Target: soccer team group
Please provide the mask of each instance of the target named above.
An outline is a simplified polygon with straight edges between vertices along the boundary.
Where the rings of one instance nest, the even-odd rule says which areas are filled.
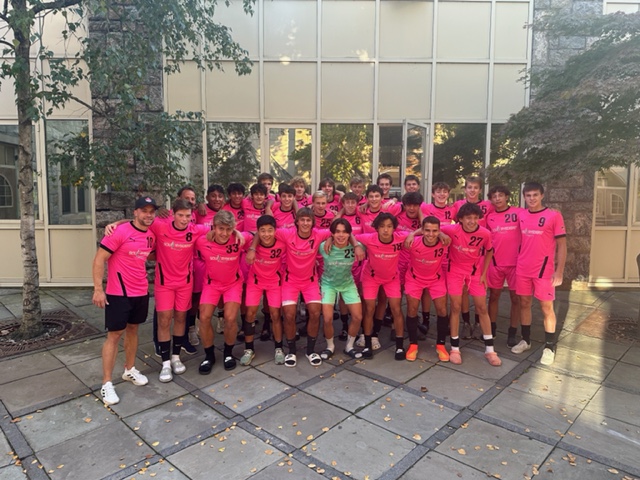
[[[543,206],[544,188],[540,183],[525,183],[522,191],[526,209],[509,205],[510,190],[502,185],[489,188],[488,200],[480,200],[483,182],[476,176],[465,179],[464,200],[449,202],[450,187],[445,183],[433,183],[430,203],[425,203],[417,176],[406,176],[402,199],[391,198],[392,176],[383,173],[366,191],[363,178],[352,178],[349,193],[338,192],[334,180],[324,178],[315,194],[308,194],[306,180],[296,177],[272,194],[273,176],[262,173],[246,195],[242,183],[209,186],[204,203],[198,204],[194,188],[182,187],[170,210],[159,209],[152,197],[140,197],[135,203],[132,219],[108,225],[93,262],[94,304],[104,309],[107,337],[103,347],[103,403],[110,405],[120,402],[112,381],[119,341],[124,336],[125,370],[121,378],[143,386],[149,380],[133,366],[138,345],[138,326],[147,319],[149,300],[146,261],[155,259],[155,351],[163,359],[159,380],[166,383],[187,370],[180,358],[180,352],[197,353],[196,344],[202,343],[205,355],[198,372],[209,374],[215,364],[214,331],[224,334],[223,365],[229,371],[237,366],[233,351],[237,340],[245,340],[240,365],[249,365],[255,356],[256,316],[261,305],[264,321],[259,337],[265,341],[274,340],[274,363],[294,368],[298,360],[297,339],[306,335],[305,358],[316,367],[335,353],[334,311],[339,311],[342,327],[338,337],[349,357],[370,359],[380,347],[379,333],[386,320],[395,339],[395,360],[416,361],[419,343],[429,331],[432,302],[436,313],[436,352],[440,361],[461,364],[460,337],[484,340],[486,361],[494,367],[502,364],[494,348],[499,298],[506,281],[512,299],[507,344],[516,355],[531,348],[531,307],[534,296],[541,303],[546,341],[540,362],[549,365],[555,360],[555,287],[561,284],[566,257],[565,226],[560,212]],[[327,346],[319,353],[315,352],[321,324]],[[302,315],[307,321],[298,330],[295,319]],[[108,268],[106,289],[102,288],[105,264]],[[400,306],[403,294],[406,300],[406,318]],[[470,297],[474,303],[474,323],[470,317]],[[218,326],[211,323],[218,308]],[[405,328],[410,342],[405,348]],[[449,335],[450,350],[444,346]],[[521,340],[515,337],[520,326]]]

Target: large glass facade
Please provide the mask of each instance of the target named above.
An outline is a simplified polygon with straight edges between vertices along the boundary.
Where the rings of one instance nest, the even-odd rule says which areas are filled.
[[[213,122],[207,124],[207,164],[209,184],[217,183],[226,187],[229,183],[236,182],[242,183],[247,187],[254,183],[256,178],[260,172],[260,153],[258,129],[260,125],[253,123],[233,123]]]
[[[18,220],[20,217],[20,202],[18,182],[18,148],[19,142],[17,125],[0,125],[0,220]],[[36,218],[39,218],[38,203],[37,173],[36,150],[36,139],[33,137],[32,152],[32,163],[34,171],[34,193],[35,203],[34,207]]]
[[[359,176],[369,183],[371,178],[373,151],[373,126],[364,124],[321,124],[321,178],[329,177],[342,184],[348,189],[350,180],[355,176]]]

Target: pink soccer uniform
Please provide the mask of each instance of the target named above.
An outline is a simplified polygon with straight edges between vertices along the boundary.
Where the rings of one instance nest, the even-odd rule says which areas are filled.
[[[478,221],[479,225],[486,228],[486,221],[487,215],[493,212],[494,210],[493,204],[487,200],[482,200],[475,204],[479,206],[483,213],[483,218]],[[452,213],[455,221],[457,221],[457,215],[459,210],[461,206],[468,202],[464,198],[454,203],[452,207]]]
[[[232,206],[227,202],[222,208],[222,210],[230,211],[233,214],[236,221],[236,226],[235,228],[239,231],[244,231],[244,221],[245,215],[244,211],[242,207],[236,208]]]
[[[306,194],[300,199],[295,199],[299,208],[305,207],[309,207],[312,203],[312,196],[308,194]]]
[[[376,211],[371,211],[370,207],[367,207],[366,211],[358,213],[362,221],[362,228],[364,233],[377,233],[375,229],[372,227],[372,223],[379,214],[383,211],[382,208]]]
[[[306,303],[319,303],[321,299],[316,264],[316,257],[321,242],[331,235],[329,230],[312,229],[309,238],[300,237],[296,228],[276,230],[276,238],[285,243],[287,250],[287,261],[285,271],[285,276],[282,289],[282,305],[296,304],[301,292]]]
[[[295,217],[296,213],[293,208],[287,211],[283,211],[281,208],[281,203],[274,203],[271,208],[273,216],[275,219],[277,228],[290,228],[295,226]]]
[[[419,217],[411,218],[407,215],[406,211],[401,203],[395,204],[393,210],[398,213],[389,212],[394,214],[398,221],[398,230],[410,233],[420,228],[421,223]],[[410,260],[409,250],[403,249],[400,255],[398,267],[400,281],[403,285],[405,281],[405,275],[409,266]]]
[[[314,214],[315,220],[315,227],[322,229],[328,229],[332,222],[335,217],[335,215],[331,210],[327,209],[323,215],[321,216]]]
[[[205,225],[212,227],[213,225],[213,219],[218,210],[212,209],[209,205],[205,204],[206,214],[202,216],[196,209],[195,214],[195,223]]]
[[[379,240],[378,233],[366,233],[356,236],[357,240],[365,246],[367,251],[367,259],[363,268],[362,276],[363,296],[365,300],[371,300],[376,298],[380,286],[382,285],[388,298],[400,298],[400,281],[398,271],[398,263],[403,243],[408,235],[408,232],[394,231],[391,243],[384,243]]]
[[[446,205],[443,207],[439,207],[433,203],[429,204],[423,202],[421,206],[421,210],[424,216],[433,216],[437,218],[443,225],[452,223],[456,220],[454,214],[456,211],[452,205]]]
[[[244,198],[242,204],[242,208],[244,212],[244,222],[243,231],[248,232],[257,232],[257,221],[260,216],[264,215],[265,211],[264,205],[260,208],[255,207],[251,198]]]
[[[494,252],[491,263],[488,270],[487,279],[489,287],[495,289],[499,289],[503,287],[505,279],[511,290],[515,290],[515,271],[521,240],[520,226],[519,222],[521,213],[525,210],[518,207],[509,206],[505,211],[495,211],[488,215],[486,220],[487,228],[491,233]]]
[[[266,247],[259,243],[256,248],[254,263],[250,266],[247,282],[245,302],[247,306],[259,306],[263,291],[266,292],[268,304],[271,307],[279,308],[281,304],[282,271],[281,273],[282,262],[286,249],[286,245],[282,240],[276,240],[273,246]]]
[[[341,218],[343,218],[348,221],[352,228],[352,234],[355,235],[362,233],[363,227],[362,220],[358,212],[357,212],[352,215],[343,214]]]
[[[461,295],[464,284],[468,285],[470,296],[486,296],[486,290],[480,281],[485,254],[492,250],[491,234],[486,228],[478,226],[474,232],[466,232],[460,224],[440,226],[443,233],[451,237],[451,243],[449,247],[449,266],[447,274],[447,288],[450,295]]]
[[[130,297],[146,296],[148,292],[148,284],[145,264],[148,256],[153,250],[155,246],[155,235],[150,230],[144,231],[140,230],[134,226],[132,221],[118,227],[112,235],[104,237],[99,246],[111,254],[107,262],[108,269],[106,295],[112,295]]]
[[[423,290],[428,289],[430,295],[433,299],[445,296],[447,292],[444,278],[441,273],[442,271],[442,262],[446,257],[448,249],[438,240],[434,246],[425,245],[424,236],[416,236],[409,250],[410,258],[409,266],[405,276],[405,293],[410,296],[417,299],[421,299]]]
[[[332,212],[334,216],[339,212],[342,207],[341,203],[341,199],[340,195],[336,194],[335,193],[332,200],[327,202],[327,204],[326,208]]]

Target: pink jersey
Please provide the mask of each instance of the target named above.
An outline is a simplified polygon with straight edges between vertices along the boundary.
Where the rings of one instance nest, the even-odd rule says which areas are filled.
[[[222,208],[222,210],[230,211],[233,214],[236,221],[236,226],[235,228],[239,231],[244,231],[244,222],[245,214],[242,206],[238,208],[233,207],[230,203],[226,203]]]
[[[241,254],[248,248],[253,238],[252,234],[243,231],[243,236],[245,240],[244,245],[240,245],[238,240],[233,234],[225,244],[220,244],[214,241],[207,240],[206,236],[201,236],[196,242],[196,248],[201,259],[205,262],[206,272],[205,283],[227,286],[242,277],[239,267],[239,262]]]
[[[555,268],[556,239],[566,236],[564,221],[560,212],[545,208],[537,212],[523,211],[520,216],[521,244],[516,270],[518,276],[537,278],[551,278]]]
[[[421,224],[419,217],[414,218],[410,218],[401,203],[400,206],[400,212],[395,215],[398,221],[398,229],[402,231],[406,231],[410,233],[420,228]]]
[[[380,282],[390,281],[394,279],[398,273],[398,263],[404,240],[409,236],[407,232],[396,231],[393,234],[392,242],[384,243],[379,240],[378,233],[365,233],[357,236],[356,239],[366,247],[367,253],[367,259],[363,271],[363,278],[366,276],[375,278]]]
[[[110,295],[133,297],[144,296],[148,294],[148,283],[145,263],[149,254],[153,251],[155,244],[155,235],[150,230],[144,231],[139,229],[130,222],[120,225],[111,235],[103,237],[99,246],[111,254],[107,262],[108,271],[106,293]]]
[[[493,249],[492,245],[491,234],[485,227],[478,226],[474,232],[466,232],[460,223],[454,225],[445,225],[440,228],[445,234],[451,237],[451,243],[449,247],[449,272],[458,273],[466,275],[481,275],[483,266],[483,259],[485,254]]]
[[[359,212],[355,211],[357,212],[352,215],[343,214],[341,218],[343,218],[349,222],[352,228],[352,234],[357,235],[363,232],[362,220],[360,217]]]
[[[324,214],[325,215],[320,216],[314,213],[315,219],[315,227],[322,229],[328,229],[332,222],[335,217],[335,215],[331,210],[327,209]]]
[[[255,282],[263,285],[267,285],[279,284],[280,276],[280,271],[282,264],[282,259],[286,249],[286,245],[283,241],[276,239],[274,244],[270,247],[266,247],[259,243],[256,248],[254,263],[250,267],[248,283]]]
[[[335,194],[332,200],[327,202],[327,204],[326,208],[331,211],[334,215],[335,216],[341,209],[342,208],[341,199],[340,195],[336,194]]]
[[[312,203],[312,196],[308,194],[306,194],[300,199],[295,199],[299,208],[305,207],[309,207]]]
[[[379,214],[383,212],[382,208],[374,212],[369,208],[371,207],[367,207],[366,211],[358,213],[362,221],[362,228],[364,233],[377,233],[375,229],[372,227],[372,223]]]
[[[244,222],[243,231],[248,232],[257,232],[257,221],[260,216],[264,215],[265,211],[265,207],[264,205],[260,208],[255,207],[251,198],[244,198],[242,204],[242,208],[244,212]]]
[[[487,200],[482,200],[475,204],[480,207],[483,213],[483,218],[478,221],[479,225],[486,228],[486,216],[494,211],[493,204]],[[452,207],[453,210],[452,213],[455,221],[457,221],[457,215],[460,207],[466,203],[468,203],[466,199],[462,199],[454,203]]]
[[[407,278],[411,277],[420,282],[427,282],[440,277],[442,268],[442,262],[446,257],[448,248],[443,245],[439,239],[432,247],[425,244],[423,236],[416,236],[410,248],[410,260],[409,269],[407,272]]]
[[[487,229],[491,231],[494,250],[492,261],[495,266],[506,267],[511,267],[516,265],[521,241],[520,222],[519,224],[520,217],[524,209],[517,207],[510,206],[501,212],[495,211],[487,216]]]
[[[306,238],[300,237],[296,228],[276,229],[276,238],[286,244],[287,252],[285,281],[298,281],[305,282],[317,280],[316,261],[316,257],[321,242],[328,238],[331,235],[329,230],[312,229],[310,236]]]
[[[205,225],[212,227],[213,225],[213,219],[218,211],[213,209],[207,204],[205,204],[206,211],[206,215],[201,215],[196,209],[195,214],[195,223]]]
[[[295,226],[295,220],[296,212],[292,207],[290,211],[283,211],[281,208],[281,203],[275,203],[271,206],[272,214],[276,221],[277,228],[290,228]]]
[[[423,202],[421,206],[421,210],[424,216],[433,216],[439,219],[442,225],[450,224],[455,222],[455,211],[453,205],[446,205],[443,207],[439,207],[433,203],[429,204]]]
[[[198,238],[210,231],[210,227],[205,225],[195,225],[191,223],[182,231],[176,228],[173,221],[167,219],[163,220],[156,219],[149,229],[156,237],[156,260],[155,281],[157,285],[172,287],[184,286],[192,283],[193,278],[192,271],[192,260],[194,255],[195,245]]]

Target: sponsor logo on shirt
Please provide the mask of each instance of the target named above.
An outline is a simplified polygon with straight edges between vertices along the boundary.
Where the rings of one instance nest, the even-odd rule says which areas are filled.
[[[139,250],[131,251],[133,250],[128,251],[128,255],[131,256],[135,256],[137,259],[144,260],[148,257],[150,252],[148,251],[144,251],[137,249]]]

